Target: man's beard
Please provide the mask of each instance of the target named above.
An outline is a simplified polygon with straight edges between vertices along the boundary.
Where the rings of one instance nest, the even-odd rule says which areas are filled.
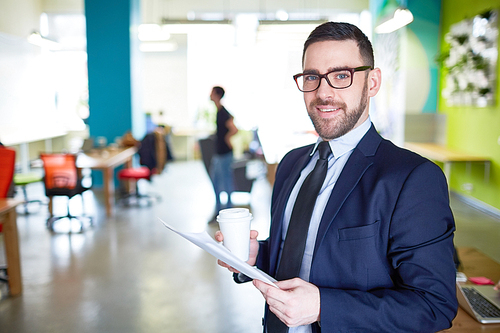
[[[365,83],[359,103],[354,109],[348,109],[346,103],[335,103],[335,106],[342,109],[342,114],[339,114],[333,118],[327,119],[322,118],[315,112],[309,112],[309,110],[314,110],[317,105],[331,105],[331,103],[325,102],[318,98],[312,101],[309,106],[308,111],[309,116],[319,136],[325,140],[331,140],[342,136],[352,130],[367,107],[367,86]]]

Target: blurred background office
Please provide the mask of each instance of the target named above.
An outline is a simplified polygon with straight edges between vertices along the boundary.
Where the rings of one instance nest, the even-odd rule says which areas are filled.
[[[234,115],[239,132],[233,141],[236,170],[244,184],[234,195],[233,202],[250,209],[254,216],[253,225],[265,239],[269,225],[269,206],[275,166],[289,149],[316,141],[315,133],[291,75],[301,72],[302,45],[313,28],[328,20],[356,23],[374,43],[376,65],[383,70],[383,88],[371,104],[371,117],[381,134],[397,143],[422,153],[443,167],[450,185],[453,209],[457,220],[456,245],[476,247],[499,262],[500,210],[500,127],[498,45],[498,0],[359,0],[347,1],[127,0],[1,0],[0,5],[0,142],[16,150],[16,174],[36,174],[31,184],[25,184],[29,198],[41,201],[16,209],[24,293],[16,297],[3,296],[0,305],[0,331],[31,332],[101,331],[154,332],[259,332],[264,300],[251,286],[234,286],[228,273],[216,267],[214,259],[160,226],[157,216],[184,231],[215,231],[216,226],[206,226],[215,202],[202,151],[202,141],[215,131],[215,108],[208,97],[213,86],[223,86],[227,93],[224,105]],[[123,183],[113,174],[111,191],[103,169],[88,167],[85,174],[92,179],[92,189],[82,194],[84,202],[71,201],[71,208],[78,213],[85,211],[93,217],[93,224],[80,233],[50,232],[45,224],[49,214],[42,178],[44,172],[39,157],[44,152],[85,154],[84,140],[94,139],[89,156],[114,157],[129,139],[133,148],[157,126],[167,129],[165,140],[172,156],[161,173],[152,171],[138,181],[138,191],[157,194],[162,200],[125,206],[118,200]],[[398,10],[409,10],[399,29],[383,31],[385,22]],[[111,170],[116,175],[127,161],[127,167],[140,168],[140,159],[135,150]],[[459,66],[454,59],[475,59],[478,63]],[[23,188],[18,184],[15,196],[24,202]],[[456,42],[466,35],[470,48]],[[67,209],[64,204],[52,207],[55,211]]]

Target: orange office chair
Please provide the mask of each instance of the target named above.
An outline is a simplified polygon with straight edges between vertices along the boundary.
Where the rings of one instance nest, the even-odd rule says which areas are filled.
[[[15,157],[16,153],[15,150],[7,148],[0,146],[0,198],[7,198],[13,180],[15,168]],[[8,279],[7,274],[7,266],[0,266],[0,281],[7,282]],[[0,220],[0,234],[3,230],[3,226]]]
[[[70,207],[69,205],[70,199],[77,195],[81,195],[82,199],[82,210],[84,206],[82,193],[90,188],[82,186],[82,178],[80,173],[76,166],[76,156],[72,154],[41,154],[40,156],[43,163],[45,174],[44,178],[45,192],[49,200],[49,210],[51,214],[47,221],[47,226],[49,230],[54,231],[54,223],[61,219],[67,218],[70,222],[70,233],[71,231],[71,221],[74,220],[78,221],[80,226],[80,232],[82,232],[84,227],[84,222],[88,222],[92,226],[92,218],[84,215],[80,216],[75,216],[70,214]],[[52,214],[53,196],[63,196],[68,197],[67,206],[67,215],[61,216],[55,216]]]

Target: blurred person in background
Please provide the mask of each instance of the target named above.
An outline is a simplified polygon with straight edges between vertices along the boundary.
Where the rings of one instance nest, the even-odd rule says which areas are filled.
[[[210,98],[214,103],[217,109],[216,122],[215,149],[214,154],[211,160],[210,171],[210,176],[214,189],[216,201],[215,213],[209,223],[215,223],[217,214],[222,208],[220,197],[221,192],[226,192],[227,196],[227,201],[225,208],[232,208],[231,195],[234,189],[233,171],[232,167],[233,159],[233,147],[230,139],[239,131],[234,123],[234,118],[226,109],[222,104],[221,101],[225,94],[224,88],[218,86],[214,86],[210,95]]]

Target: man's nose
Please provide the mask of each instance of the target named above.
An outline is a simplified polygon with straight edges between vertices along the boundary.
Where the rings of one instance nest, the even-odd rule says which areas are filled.
[[[317,90],[316,91],[317,96],[324,100],[329,97],[333,97],[335,94],[335,89],[329,85],[325,77],[320,79],[320,84]]]

